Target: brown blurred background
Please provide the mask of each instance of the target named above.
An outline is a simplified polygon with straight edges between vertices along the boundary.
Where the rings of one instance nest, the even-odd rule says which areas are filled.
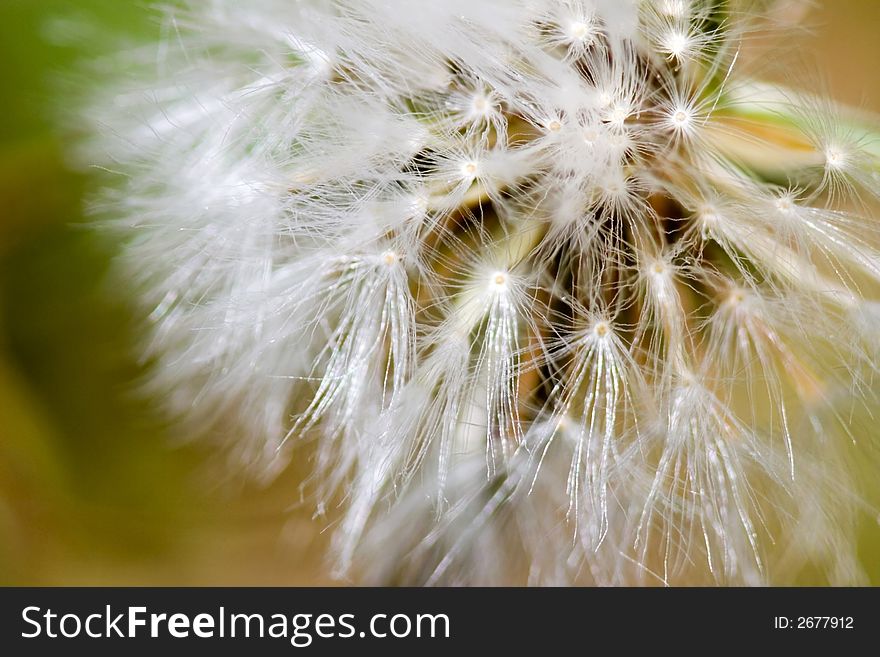
[[[173,446],[159,412],[136,394],[135,383],[141,373],[133,348],[139,326],[125,289],[114,288],[106,275],[116,245],[82,227],[82,199],[93,179],[64,167],[65,139],[52,129],[54,117],[64,105],[59,80],[74,62],[101,54],[116,38],[147,39],[157,30],[153,18],[137,0],[0,0],[0,385],[0,584],[232,584],[276,585],[328,583],[321,555],[326,545],[326,520],[312,521],[309,507],[296,505],[303,468],[294,468],[269,487],[221,476],[204,465],[211,457],[204,446]],[[880,111],[880,82],[875,74],[880,57],[880,3],[876,0],[828,0],[807,13],[792,67],[811,62],[825,73],[828,87],[835,97],[864,108]],[[861,549],[874,583],[880,584],[880,527],[866,513]],[[777,64],[768,74],[785,76],[785,67]]]

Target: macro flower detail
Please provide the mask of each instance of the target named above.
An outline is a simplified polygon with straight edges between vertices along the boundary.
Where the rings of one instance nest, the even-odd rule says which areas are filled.
[[[86,156],[119,175],[99,207],[126,239],[120,265],[151,325],[147,354],[156,361],[148,384],[187,433],[221,440],[232,467],[272,478],[293,458],[310,458],[314,473],[307,483],[333,532],[333,561],[338,577],[383,584],[757,584],[789,582],[806,570],[835,585],[863,581],[855,541],[862,505],[853,461],[866,440],[853,417],[876,406],[873,385],[880,342],[880,238],[877,220],[880,156],[873,118],[751,75],[747,55],[759,32],[773,29],[771,2],[736,0],[251,0],[203,0],[168,8],[160,47],[130,54],[126,77],[99,89],[87,115],[93,126]]]

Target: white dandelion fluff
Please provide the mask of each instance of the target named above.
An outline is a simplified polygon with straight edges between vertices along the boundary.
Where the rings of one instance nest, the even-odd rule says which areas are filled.
[[[767,2],[740,0],[255,0],[204,0],[166,8],[166,35],[155,52],[130,54],[126,81],[107,83],[87,113],[94,129],[86,157],[122,175],[101,206],[126,237],[121,266],[153,327],[147,351],[156,361],[150,385],[191,433],[225,437],[232,465],[268,475],[278,472],[304,441],[315,441],[315,491],[321,508],[340,507],[333,543],[336,574],[374,583],[756,584],[792,581],[805,568],[836,584],[862,581],[854,543],[860,496],[848,462],[863,436],[849,419],[854,405],[871,409],[879,340],[880,230],[877,213],[880,148],[866,118],[823,99],[754,80],[741,62]]]

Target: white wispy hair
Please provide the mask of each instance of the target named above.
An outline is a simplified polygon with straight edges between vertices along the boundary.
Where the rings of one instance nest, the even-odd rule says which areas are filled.
[[[138,51],[125,60],[130,80],[99,89],[88,116],[95,128],[85,155],[122,175],[101,207],[128,236],[122,263],[154,327],[148,353],[158,361],[149,384],[192,433],[225,436],[232,462],[267,476],[279,472],[302,439],[316,438],[315,479],[320,507],[340,506],[333,544],[337,575],[381,584],[767,583],[791,581],[808,568],[836,584],[862,581],[854,542],[860,501],[849,462],[854,442],[871,440],[848,420],[855,400],[870,410],[879,336],[880,244],[876,212],[880,148],[858,116],[819,98],[750,80],[740,69],[740,52],[762,19],[763,2],[698,0],[251,0],[202,0],[168,8],[158,58]]]

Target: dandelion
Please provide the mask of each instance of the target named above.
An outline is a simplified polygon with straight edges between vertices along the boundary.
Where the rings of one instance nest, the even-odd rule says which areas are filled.
[[[120,174],[101,207],[126,240],[120,265],[152,326],[147,351],[157,361],[149,384],[189,433],[221,439],[233,467],[272,477],[313,442],[316,505],[334,516],[333,560],[337,576],[376,583],[757,584],[791,582],[802,572],[819,573],[836,585],[863,581],[854,543],[861,503],[857,478],[847,462],[870,438],[852,419],[857,408],[872,410],[879,338],[880,240],[877,210],[880,154],[871,119],[809,94],[755,81],[740,56],[762,24],[761,2],[695,0],[453,0],[424,3],[383,0],[213,0],[166,7],[169,34],[156,55],[131,54],[125,81],[97,90],[88,158]]]

